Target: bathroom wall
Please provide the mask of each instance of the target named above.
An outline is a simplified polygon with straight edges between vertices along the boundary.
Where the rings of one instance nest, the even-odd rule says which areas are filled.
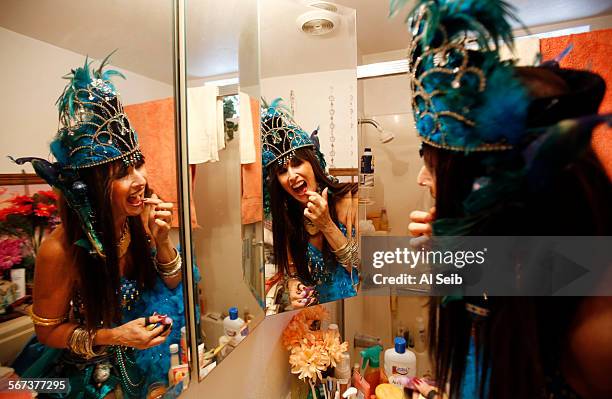
[[[49,152],[48,146],[58,127],[58,115],[55,103],[66,83],[62,78],[71,68],[83,64],[85,56],[17,33],[0,27],[0,47],[2,51],[3,59],[12,61],[0,63],[0,75],[12,78],[7,80],[3,91],[9,93],[22,93],[5,100],[0,110],[0,119],[4,122],[0,136],[0,148],[5,149],[10,148],[12,155],[24,156],[29,155],[47,156]],[[120,68],[114,68],[123,72],[128,80],[118,78],[114,80],[125,105],[173,96],[173,86],[169,85]],[[29,173],[33,173],[30,165],[16,166],[5,156],[9,154],[0,153],[0,173],[19,173],[23,168]],[[22,140],[15,141],[16,134]]]
[[[202,276],[201,287],[204,304],[203,311],[226,312],[231,306],[238,306],[241,313],[246,310],[252,313],[262,312],[243,278],[240,201],[241,197],[240,174],[239,139],[236,135],[233,140],[227,142],[225,149],[219,152],[220,162],[197,164],[193,197],[200,227],[193,230],[193,240],[197,262]]]
[[[358,161],[357,150],[357,82],[355,69],[343,69],[339,70],[280,76],[261,79],[261,87],[262,97],[269,102],[278,97],[283,98],[286,107],[294,106],[294,118],[301,127],[309,133],[319,127],[318,135],[322,151],[325,155],[328,166],[347,168],[356,168]],[[334,141],[335,157],[331,158],[330,98],[333,94],[334,99],[333,104]]]
[[[418,152],[420,143],[417,137],[410,106],[410,93],[407,75],[396,75],[362,80],[363,97],[359,97],[363,104],[363,115],[379,122],[384,129],[393,132],[395,137],[391,142],[384,144],[380,142],[376,129],[370,125],[360,125],[360,153],[366,147],[372,148],[375,165],[375,182],[369,196],[375,203],[366,207],[366,213],[379,211],[382,206],[386,208],[389,220],[389,234],[401,236],[407,235],[408,217],[410,212],[415,209],[429,209],[431,202],[428,191],[416,184],[416,178],[422,164]],[[363,55],[361,63],[365,64],[400,59],[406,56],[405,49],[391,52]]]

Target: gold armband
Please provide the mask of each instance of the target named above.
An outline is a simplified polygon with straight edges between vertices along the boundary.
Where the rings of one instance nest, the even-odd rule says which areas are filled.
[[[33,305],[28,308],[29,315],[32,320],[33,324],[41,326],[45,326],[45,327],[58,325],[63,323],[67,320],[67,316],[65,315],[61,317],[55,318],[46,318],[35,314],[33,310]]]

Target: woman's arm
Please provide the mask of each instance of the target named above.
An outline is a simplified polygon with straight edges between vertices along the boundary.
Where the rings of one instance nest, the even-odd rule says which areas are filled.
[[[309,218],[319,229],[323,234],[332,251],[336,251],[345,247],[349,244],[349,240],[332,220],[329,211],[327,199],[328,199],[328,190],[326,187],[320,196],[317,192],[308,191],[307,193],[309,196],[309,202],[304,212],[305,216]],[[343,205],[339,205],[340,211],[338,213],[340,222],[347,225],[347,216],[350,217],[351,200],[341,199]],[[347,264],[342,265],[350,272],[353,265]]]
[[[76,269],[72,264],[66,247],[63,242],[63,230],[60,226],[43,241],[37,255],[35,269],[32,313],[37,316],[47,319],[67,319],[70,308],[70,302],[76,277]],[[35,330],[39,341],[45,345],[56,348],[66,348],[69,338],[73,331],[78,325],[66,321],[56,325],[46,326],[35,324]]]
[[[165,264],[171,263],[175,259],[177,255],[181,256],[180,255],[174,246],[169,238],[164,242],[157,244],[157,256],[156,258],[158,263]],[[181,281],[182,277],[182,273],[180,271],[177,275],[170,277],[165,277],[160,274],[160,277],[168,288],[172,289],[176,288]]]
[[[36,260],[34,286],[34,303],[32,308],[35,330],[39,341],[46,346],[63,349],[68,347],[68,343],[71,336],[78,324],[68,321],[71,300],[78,272],[64,238],[61,225],[41,244]],[[161,344],[165,339],[167,335],[160,326],[150,331],[145,328],[145,318],[140,318],[112,329],[105,328],[97,330],[93,345],[121,345],[144,349]],[[159,321],[157,316],[151,316],[151,323]],[[58,322],[49,323],[50,319],[54,319]],[[40,325],[41,321],[45,324],[55,325]]]
[[[158,269],[158,273],[168,288],[173,289],[177,287],[183,277],[180,269],[176,274],[170,273],[171,274],[164,273],[164,270],[173,270],[173,267],[180,258],[176,259],[179,255],[172,242],[169,236],[169,232],[171,228],[173,204],[162,201],[156,194],[152,194],[151,197],[146,199],[147,209],[145,213],[146,220],[144,221],[149,230],[152,237],[154,239],[157,252],[156,258]]]

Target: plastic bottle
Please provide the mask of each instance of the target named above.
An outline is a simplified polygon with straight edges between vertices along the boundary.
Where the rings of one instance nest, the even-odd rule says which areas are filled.
[[[334,323],[328,325],[328,332],[329,332],[336,338],[340,341],[340,339],[339,328],[337,324],[332,324]],[[350,364],[349,367],[350,369]]]
[[[235,346],[242,341],[245,337],[240,333],[245,323],[242,319],[238,317],[238,309],[235,307],[231,307],[229,310],[229,315],[224,319],[223,323],[225,335],[231,339],[230,345]]]
[[[188,364],[189,362],[188,357],[189,359],[188,352],[187,343],[186,332],[186,328],[187,327],[183,326],[180,331],[181,331],[180,339],[179,344],[180,342],[180,353],[181,357],[180,357],[182,365],[183,364]]]
[[[380,224],[380,230],[384,231],[388,231],[389,227],[389,222],[387,212],[385,207],[382,207],[381,209]]]
[[[371,390],[370,389],[370,385],[360,373],[359,370],[359,364],[355,362],[353,369],[352,379],[352,383],[353,387],[357,390],[356,399],[369,399]]]
[[[361,351],[361,356],[363,360],[362,365],[364,370],[363,375],[364,379],[369,383],[370,387],[370,392],[374,392],[376,388],[380,383],[380,354],[383,348],[379,344]]]
[[[418,352],[423,352],[427,349],[427,345],[425,325],[424,321],[422,317],[416,317],[417,332],[416,336],[416,340],[415,351]]]
[[[343,395],[347,389],[349,385],[351,377],[350,356],[348,352],[344,352],[340,357],[340,360],[335,368],[334,375],[340,388],[340,395]]]
[[[406,349],[406,340],[402,337],[396,337],[394,340],[394,348],[387,349],[384,354],[384,369],[390,381],[391,381],[393,377],[398,375],[410,377],[416,375],[416,357],[414,353]]]
[[[170,346],[169,344],[170,358],[170,368],[168,374],[169,386],[171,386],[175,385],[173,368],[179,365],[180,364],[179,357],[179,348],[178,344],[171,344]]]
[[[361,174],[372,174],[374,173],[374,169],[373,156],[371,148],[367,147],[366,147],[361,157]]]

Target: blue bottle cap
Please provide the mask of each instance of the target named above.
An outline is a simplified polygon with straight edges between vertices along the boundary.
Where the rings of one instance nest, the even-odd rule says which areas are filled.
[[[230,320],[234,320],[238,318],[238,311],[237,307],[231,307],[229,310],[229,314]]]
[[[405,353],[406,349],[406,340],[402,337],[395,337],[394,341],[395,351],[398,353]]]

